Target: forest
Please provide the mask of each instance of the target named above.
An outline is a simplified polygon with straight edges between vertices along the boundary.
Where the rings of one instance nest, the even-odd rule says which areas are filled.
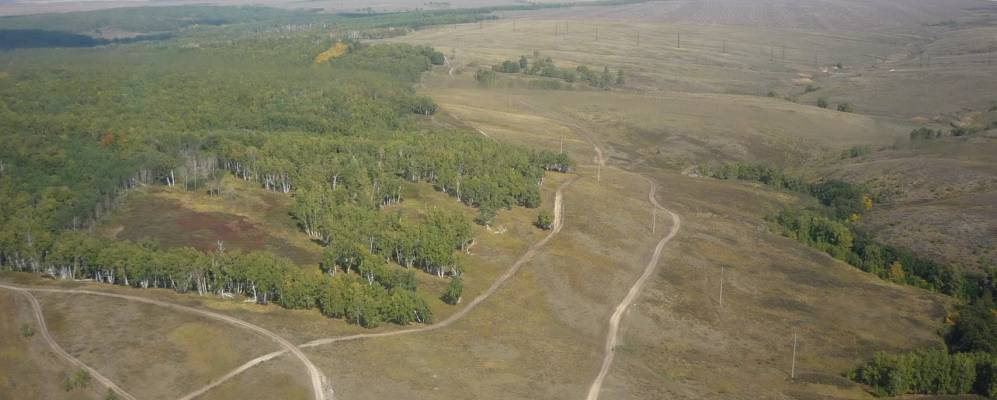
[[[243,32],[245,25],[191,27],[175,38],[159,42],[117,44],[85,49],[23,49],[0,54],[7,67],[0,82],[0,268],[142,288],[153,287],[224,296],[244,295],[259,303],[294,308],[317,308],[325,315],[369,327],[384,323],[427,323],[433,319],[426,302],[416,291],[415,269],[452,281],[440,298],[452,305],[460,300],[462,263],[458,253],[472,241],[472,224],[462,215],[432,210],[423,218],[412,219],[382,208],[404,201],[399,188],[403,182],[425,183],[479,211],[478,223],[489,224],[498,210],[514,207],[538,207],[545,170],[563,171],[572,164],[566,155],[496,143],[459,129],[441,128],[425,122],[437,110],[431,99],[416,94],[412,86],[440,57],[432,48],[403,45],[368,45],[349,38],[303,32],[278,39],[232,34],[233,40],[201,41],[203,29]],[[154,185],[180,190],[216,193],[223,173],[294,198],[292,214],[304,235],[326,247],[322,265],[300,266],[267,252],[216,251],[204,254],[189,248],[162,248],[153,242],[134,243],[93,237],[91,230],[118,206],[122,195],[133,188]],[[313,58],[337,43],[349,43],[346,52],[315,65]],[[372,16],[398,21],[422,15]]]

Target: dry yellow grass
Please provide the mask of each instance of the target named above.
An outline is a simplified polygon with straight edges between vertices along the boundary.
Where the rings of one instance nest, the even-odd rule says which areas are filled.
[[[151,305],[143,305],[121,300],[90,296],[38,293],[38,297],[42,304],[50,330],[56,341],[67,351],[103,374],[136,397],[146,399],[169,399],[178,397],[254,357],[256,352],[263,350],[271,351],[278,348],[268,340],[241,329],[222,323]]]
[[[22,295],[12,291],[0,290],[0,308],[5,311],[4,318],[0,318],[0,385],[0,399],[97,399],[103,394],[97,388],[77,389],[67,393],[62,386],[63,379],[75,371],[73,366],[53,353],[38,331],[38,325],[26,299]],[[24,337],[21,330],[22,324],[26,324],[35,333],[31,336]]]

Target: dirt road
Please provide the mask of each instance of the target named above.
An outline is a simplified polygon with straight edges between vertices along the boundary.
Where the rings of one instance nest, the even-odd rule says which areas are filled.
[[[455,77],[453,73],[455,69],[452,65],[449,59],[445,54],[444,57],[445,64],[448,69],[448,74],[451,79]]]
[[[29,301],[31,305],[41,333],[44,339],[56,354],[70,362],[72,364],[86,371],[103,386],[115,392],[124,399],[129,400],[136,400],[136,398],[118,386],[112,381],[78,359],[68,353],[54,340],[49,331],[46,324],[40,303],[37,300],[28,290],[18,287],[0,284],[0,288],[3,288],[15,291],[25,296]]]
[[[450,326],[464,317],[480,304],[489,298],[520,270],[523,265],[535,256],[536,252],[560,232],[563,226],[563,191],[581,177],[575,177],[559,185],[555,193],[554,208],[554,223],[551,232],[542,239],[534,244],[522,255],[515,261],[513,265],[486,290],[469,303],[465,307],[439,323],[420,327],[386,332],[353,335],[320,339],[300,345],[299,348],[309,348],[334,343],[361,339],[396,336],[431,331]],[[181,400],[190,400],[198,397],[247,370],[255,366],[284,354],[289,350],[285,349],[258,357],[246,363],[234,370],[203,387],[179,399]]]
[[[677,234],[681,226],[681,220],[679,215],[665,208],[659,204],[655,196],[657,185],[652,181],[645,177],[652,185],[648,197],[653,206],[668,213],[672,221],[672,225],[669,233],[658,242],[650,259],[642,274],[630,289],[626,296],[616,308],[610,319],[608,332],[605,345],[603,362],[597,377],[590,386],[586,400],[597,400],[601,391],[603,383],[615,356],[615,350],[618,340],[618,332],[621,319],[626,310],[635,299],[643,286],[656,269],[664,246]]]
[[[327,383],[325,378],[315,365],[308,359],[303,352],[285,339],[266,329],[251,323],[226,315],[167,302],[141,297],[84,290],[24,287],[0,284],[0,288],[24,291],[59,293],[89,295],[109,297],[155,305],[196,314],[209,318],[221,321],[254,331],[274,341],[296,356],[305,365],[311,380],[315,400],[334,400],[334,395],[330,387],[326,394]],[[90,369],[91,374],[95,376],[99,375]],[[36,310],[36,314],[40,313],[40,307]],[[81,367],[89,369],[80,362]],[[114,384],[108,380],[109,387]],[[64,357],[70,356],[63,351]]]
[[[655,196],[657,185],[653,180],[641,174],[616,168],[624,172],[635,174],[648,182],[651,186],[648,196],[648,200],[655,208],[665,211],[671,217],[672,225],[668,234],[659,241],[654,249],[652,256],[641,275],[631,287],[621,303],[617,305],[610,319],[604,350],[604,357],[598,374],[590,386],[586,400],[597,400],[601,391],[602,385],[615,357],[615,348],[618,342],[618,330],[623,315],[635,299],[646,282],[656,269],[664,247],[672,238],[676,236],[681,227],[681,219],[679,215],[663,207],[657,200]],[[596,133],[579,124],[572,122],[570,117],[564,117],[557,112],[549,109],[545,109],[525,101],[519,101],[522,105],[539,115],[561,124],[573,130],[593,147],[596,154],[594,161],[598,166],[605,166],[606,160],[603,150],[597,141]]]

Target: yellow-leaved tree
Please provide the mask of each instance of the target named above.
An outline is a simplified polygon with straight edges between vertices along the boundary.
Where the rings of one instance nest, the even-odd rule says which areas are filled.
[[[323,52],[318,54],[315,58],[314,63],[317,65],[327,62],[331,59],[341,56],[347,52],[349,48],[348,44],[338,41],[327,50]]]

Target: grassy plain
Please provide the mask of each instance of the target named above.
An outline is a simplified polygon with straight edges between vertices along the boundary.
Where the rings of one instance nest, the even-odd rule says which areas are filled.
[[[104,393],[96,388],[92,387],[67,391],[63,390],[63,380],[75,371],[71,364],[57,356],[49,347],[38,330],[38,325],[28,301],[23,295],[7,290],[0,290],[0,309],[5,310],[5,317],[0,320],[0,384],[0,398],[6,399],[25,398],[48,399],[97,399]],[[27,326],[32,335],[26,337],[21,329],[23,325]]]
[[[696,164],[736,161],[780,165],[802,174],[842,177],[890,192],[910,192],[909,198],[871,211],[866,226],[894,245],[925,248],[925,253],[939,260],[973,266],[992,258],[992,235],[983,225],[992,212],[993,160],[984,155],[997,152],[997,145],[985,134],[911,152],[907,139],[909,130],[921,126],[944,129],[976,120],[978,126],[989,127],[997,86],[997,43],[993,38],[997,9],[993,2],[923,2],[902,7],[892,2],[786,2],[754,3],[719,1],[634,4],[606,9],[591,7],[509,13],[496,22],[426,29],[396,40],[446,48],[459,78],[481,67],[537,52],[564,68],[584,64],[599,71],[603,66],[626,71],[627,84],[607,92],[576,83],[571,90],[525,90],[519,82],[535,78],[504,74],[486,94],[467,79],[430,78],[431,94],[449,111],[499,137],[511,130],[533,133],[529,145],[557,146],[566,126],[582,132],[602,145],[610,159],[621,165],[648,165],[677,171]],[[840,161],[838,152],[852,146],[868,146],[883,153],[857,160]],[[550,128],[530,119],[539,114],[563,126]],[[846,102],[856,110],[850,114],[834,110]],[[576,153],[584,144],[568,140],[565,145]],[[829,103],[828,110],[815,107],[821,98]],[[482,113],[482,107],[507,114]]]
[[[866,184],[881,195],[883,202],[864,218],[860,225],[889,242],[916,249],[933,258],[975,269],[985,265],[997,265],[997,240],[993,232],[992,221],[997,220],[997,150],[997,131],[991,131],[968,137],[949,137],[886,149],[828,166],[825,170],[828,175]]]
[[[261,350],[274,350],[278,347],[265,338],[226,324],[156,306],[102,297],[52,293],[38,293],[51,334],[65,350],[100,372],[139,398],[158,399],[170,399],[178,397],[252,358]]]
[[[891,23],[856,30],[814,28],[799,15],[775,15],[799,22],[799,28],[775,28],[761,12],[762,20],[744,21],[729,13],[713,16],[728,23],[709,24],[670,19],[681,9],[695,22],[710,12],[710,4],[692,12],[681,3],[624,6],[607,13],[577,9],[516,14],[492,24],[427,29],[395,40],[444,47],[457,67],[427,77],[424,89],[452,116],[496,139],[552,149],[562,146],[583,164],[579,169],[590,185],[574,187],[566,196],[567,207],[605,204],[578,226],[569,218],[563,234],[515,283],[526,299],[534,289],[562,300],[529,310],[571,327],[572,336],[546,327],[550,322],[524,315],[488,310],[475,317],[504,322],[526,332],[555,332],[506,342],[502,352],[516,361],[503,366],[457,352],[497,343],[472,326],[443,338],[389,338],[323,350],[333,358],[379,366],[380,349],[392,354],[418,351],[415,362],[392,365],[390,384],[376,386],[381,397],[410,392],[421,398],[576,398],[583,395],[599,364],[574,353],[545,359],[534,356],[538,340],[553,353],[564,340],[599,351],[609,313],[642,264],[632,256],[649,253],[646,228],[648,217],[621,230],[608,228],[607,221],[627,221],[627,202],[598,200],[608,192],[640,202],[640,190],[601,189],[594,179],[592,141],[604,149],[610,163],[651,176],[660,184],[659,201],[684,216],[683,230],[666,249],[659,272],[623,320],[622,345],[603,391],[604,398],[865,398],[869,394],[840,375],[878,350],[901,350],[936,344],[950,299],[884,282],[770,231],[764,217],[802,199],[753,185],[690,177],[678,173],[697,163],[744,161],[782,165],[807,174],[837,162],[839,152],[853,145],[902,149],[910,129],[926,122],[945,123],[959,117],[962,106],[988,107],[990,92],[975,89],[952,104],[934,94],[959,87],[937,79],[923,100],[934,106],[911,110],[907,87],[888,98],[836,95],[841,80],[868,77],[867,91],[920,84],[882,71],[909,60],[908,48],[935,33],[932,18],[967,18],[967,11],[917,10],[890,16],[884,1],[874,3],[881,13],[857,18],[879,18]],[[531,90],[510,82],[524,77],[505,77],[488,89],[477,86],[471,77],[474,70],[536,51],[563,67],[625,68],[627,85],[606,92],[577,85],[572,90]],[[628,254],[630,266],[603,272],[598,280],[576,268],[558,268],[606,254]],[[474,382],[474,393],[458,391],[456,384],[419,381],[414,377],[451,370],[463,382]],[[813,104],[824,95],[833,104],[846,101],[857,105],[856,114],[820,109]],[[339,386],[365,399],[365,381],[359,371]],[[795,381],[789,377],[794,332],[800,340]],[[990,154],[987,139],[973,139],[979,155]],[[586,241],[563,251],[568,236],[586,236]],[[776,38],[787,43],[787,60],[781,60],[781,44],[765,49]],[[724,306],[719,305],[720,265],[724,267]],[[488,375],[473,374],[467,365],[488,365]],[[602,182],[619,183],[619,178],[604,168]],[[972,71],[968,68],[939,70],[951,77]],[[850,19],[822,14],[821,24]],[[867,7],[857,3],[838,2],[854,12]],[[986,183],[994,172],[974,168]],[[813,47],[825,62],[812,66]],[[513,370],[544,372],[521,378]],[[910,219],[930,225],[933,219],[915,215]],[[987,216],[986,198],[974,200]],[[991,78],[970,81],[989,88]],[[682,50],[675,45],[679,30],[684,38]],[[563,275],[540,275],[537,271],[562,271]],[[569,360],[571,368],[560,367],[560,359]],[[806,85],[821,87],[804,95]],[[961,149],[949,154],[962,161]],[[983,156],[977,164],[993,164]]]

